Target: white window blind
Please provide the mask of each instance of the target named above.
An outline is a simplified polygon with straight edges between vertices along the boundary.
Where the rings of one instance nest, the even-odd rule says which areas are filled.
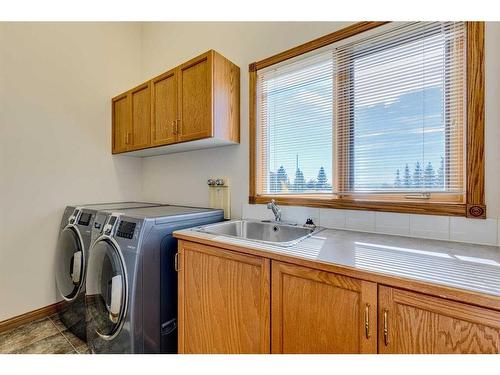
[[[257,189],[260,194],[318,194],[443,193],[464,194],[466,61],[466,28],[464,22],[410,22],[396,25],[355,40],[336,44],[325,50],[257,72],[257,162]]]
[[[332,156],[333,82],[333,65],[332,52],[330,51],[274,69],[258,73],[258,109],[260,149],[258,153],[260,157],[262,192],[285,194],[312,192],[332,192]]]

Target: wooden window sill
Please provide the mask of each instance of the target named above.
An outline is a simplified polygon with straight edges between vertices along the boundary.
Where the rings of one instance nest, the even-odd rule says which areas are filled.
[[[363,210],[403,213],[434,215],[459,216],[486,219],[486,207],[458,202],[416,201],[412,200],[404,201],[392,201],[338,198],[315,196],[256,195],[249,197],[249,204],[263,204],[268,203],[271,199],[275,200],[277,204],[324,208]]]

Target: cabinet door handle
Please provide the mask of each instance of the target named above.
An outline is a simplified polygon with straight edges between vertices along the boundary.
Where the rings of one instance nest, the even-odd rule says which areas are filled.
[[[179,119],[177,119],[176,124],[176,133],[178,136],[179,132],[179,125],[181,120]]]
[[[179,270],[179,253],[177,252],[174,257],[174,267],[176,272],[180,271]]]
[[[383,312],[383,326],[384,342],[385,346],[388,346],[389,342],[388,331],[388,312],[389,311],[385,310]]]
[[[365,307],[365,336],[368,340],[370,337],[370,324],[369,320],[370,308],[370,304],[366,304]]]
[[[177,133],[177,122],[178,121],[174,120],[172,122],[172,131],[173,135],[176,135]]]

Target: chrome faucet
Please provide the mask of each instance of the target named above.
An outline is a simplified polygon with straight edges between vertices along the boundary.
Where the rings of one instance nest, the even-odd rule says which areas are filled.
[[[275,217],[275,221],[278,222],[282,221],[281,220],[281,210],[276,204],[275,200],[273,199],[267,204],[267,208],[272,210],[273,213]]]

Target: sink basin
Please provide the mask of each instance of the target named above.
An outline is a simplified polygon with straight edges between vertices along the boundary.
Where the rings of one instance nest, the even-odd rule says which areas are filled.
[[[318,232],[322,229],[320,228],[310,228],[283,223],[245,220],[238,220],[198,227],[193,230],[200,232],[219,235],[248,240],[282,246],[292,246]]]

